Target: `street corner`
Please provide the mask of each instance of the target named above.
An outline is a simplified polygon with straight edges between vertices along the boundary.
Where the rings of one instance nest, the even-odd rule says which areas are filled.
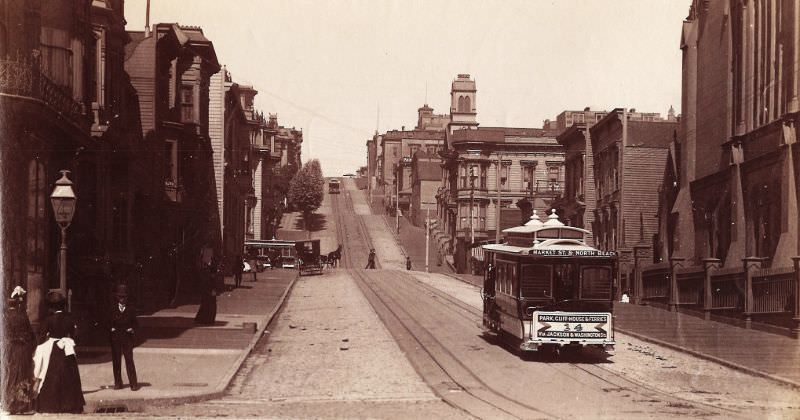
[[[138,381],[141,387],[138,391],[131,391],[124,366],[122,372],[124,385],[122,389],[114,389],[113,369],[110,361],[99,363],[79,365],[84,397],[87,403],[87,413],[104,407],[125,406],[127,411],[136,411],[143,404],[155,404],[189,402],[224,391],[229,374],[241,357],[243,350],[221,349],[145,349],[137,348],[134,353]]]

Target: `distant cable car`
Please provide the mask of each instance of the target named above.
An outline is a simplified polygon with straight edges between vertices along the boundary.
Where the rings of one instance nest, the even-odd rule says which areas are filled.
[[[484,304],[483,325],[486,332],[502,334],[513,338],[523,352],[594,347],[612,354],[615,345],[613,327],[614,280],[617,268],[617,256],[615,252],[601,251],[587,245],[585,241],[586,230],[561,224],[554,211],[543,224],[535,213],[525,225],[503,230],[507,239],[506,243],[483,245],[486,267],[482,294]]]
[[[328,184],[329,189],[328,192],[330,194],[339,194],[340,192],[340,181],[337,179],[331,179]]]

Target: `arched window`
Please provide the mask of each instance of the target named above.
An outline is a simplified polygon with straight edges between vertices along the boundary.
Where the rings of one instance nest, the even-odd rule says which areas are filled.
[[[464,105],[463,112],[471,112],[471,100],[469,96],[465,96],[467,97],[464,97]]]
[[[457,111],[462,112],[463,112],[464,108],[464,96],[459,96],[458,101],[457,107]]]

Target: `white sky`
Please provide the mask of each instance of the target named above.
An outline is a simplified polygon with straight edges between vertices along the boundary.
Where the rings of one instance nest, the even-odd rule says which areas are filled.
[[[303,161],[318,157],[326,176],[341,175],[366,164],[366,141],[376,131],[415,127],[418,108],[426,101],[438,113],[448,113],[450,82],[460,73],[469,73],[477,82],[477,119],[482,126],[540,127],[544,119],[552,119],[564,109],[609,109],[623,107],[665,114],[671,104],[680,113],[681,58],[679,43],[682,21],[687,14],[691,0],[425,1],[362,1],[151,0],[150,23],[169,22],[199,26],[213,43],[220,62],[226,65],[236,82],[253,85],[258,91],[256,107],[264,112],[277,112],[280,124],[304,129]],[[127,30],[144,29],[146,0],[126,0]]]

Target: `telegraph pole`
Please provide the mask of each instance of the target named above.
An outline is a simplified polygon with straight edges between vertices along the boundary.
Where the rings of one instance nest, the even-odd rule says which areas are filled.
[[[430,245],[429,247],[430,233],[430,217],[429,219],[430,211],[430,203],[426,203],[426,218],[425,222],[426,234],[425,259],[425,270],[427,274],[429,271],[429,253]]]

